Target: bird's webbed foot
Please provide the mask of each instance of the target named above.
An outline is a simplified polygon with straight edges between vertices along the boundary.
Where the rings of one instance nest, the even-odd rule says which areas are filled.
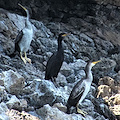
[[[27,56],[25,51],[25,60],[29,62],[31,65],[31,59],[27,57]]]
[[[26,60],[25,57],[22,56],[22,52],[20,52],[20,56],[24,63],[26,64]]]
[[[82,110],[77,107],[77,113],[78,113],[84,116],[87,114],[88,114],[88,113]]]

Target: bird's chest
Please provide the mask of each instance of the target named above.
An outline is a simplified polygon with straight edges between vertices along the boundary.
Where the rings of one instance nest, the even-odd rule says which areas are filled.
[[[24,29],[23,31],[23,35],[22,40],[26,43],[31,43],[33,35],[33,30],[31,29]]]
[[[87,94],[89,91],[91,86],[91,82],[85,81],[85,93]]]
[[[21,51],[27,51],[29,47],[32,40],[33,34],[33,30],[31,29],[24,29],[23,31],[23,35],[21,41],[20,40],[19,45],[21,49]]]

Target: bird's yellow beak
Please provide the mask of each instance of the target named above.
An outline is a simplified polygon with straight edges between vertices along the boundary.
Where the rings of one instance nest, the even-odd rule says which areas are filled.
[[[94,64],[96,64],[102,60],[100,60],[98,61],[91,62]]]
[[[18,2],[18,5],[24,9],[26,11],[28,10],[20,4]]]
[[[64,37],[70,35],[72,33],[66,33],[62,35]]]

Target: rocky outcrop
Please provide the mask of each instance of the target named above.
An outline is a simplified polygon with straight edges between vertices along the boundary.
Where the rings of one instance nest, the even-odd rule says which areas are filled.
[[[60,4],[57,3],[58,1],[52,3],[44,1],[29,1],[29,5],[27,1],[23,1],[23,5],[28,6],[33,13],[31,18],[39,19],[39,21],[31,19],[33,25],[34,33],[34,37],[30,47],[29,51],[27,52],[32,61],[32,64],[27,64],[25,65],[17,53],[14,58],[9,56],[14,50],[15,39],[19,31],[24,27],[25,17],[19,15],[14,13],[10,13],[6,10],[0,8],[0,77],[0,112],[3,111],[0,115],[0,119],[8,120],[9,118],[14,119],[13,114],[22,120],[26,116],[30,116],[26,119],[32,118],[31,114],[36,117],[32,119],[48,119],[52,120],[63,119],[65,118],[69,120],[79,119],[108,120],[106,119],[113,120],[119,119],[112,113],[114,113],[118,116],[114,111],[116,111],[119,104],[119,93],[120,89],[115,82],[120,82],[119,65],[120,58],[119,49],[119,20],[120,16],[119,9],[116,9],[115,5],[112,9],[111,6],[113,5],[108,6],[100,5],[95,4],[94,2],[90,2],[90,4],[86,4],[87,1],[71,1],[69,4],[65,5],[66,0],[63,7],[63,1],[59,1]],[[86,62],[91,59],[96,60],[101,59],[101,63],[97,64],[93,69],[94,80],[89,93],[86,98],[83,102],[79,107],[88,113],[85,117],[75,113],[69,115],[65,113],[66,109],[66,103],[72,89],[76,82],[80,80],[85,74],[84,69]],[[57,49],[57,37],[60,32],[71,32],[71,35],[67,36],[63,42],[64,52],[65,58],[60,72],[58,75],[57,82],[61,87],[56,88],[52,82],[44,79],[45,67],[46,63],[49,58]],[[17,0],[15,2],[11,2],[5,6],[5,1],[1,2],[0,3],[4,8],[9,9],[16,10],[17,13],[22,10],[17,6]],[[99,93],[97,97],[97,84],[101,86],[98,87]],[[105,75],[110,76],[104,78]],[[26,111],[27,113],[21,112]],[[100,80],[98,84],[99,78]],[[99,97],[103,97],[103,99]],[[106,101],[108,104],[107,106]]]
[[[25,85],[24,83],[25,81],[23,77],[16,72],[15,72],[11,70],[7,71],[6,71],[2,73],[1,74],[1,80],[6,90],[11,94],[17,95],[21,93]]]
[[[114,114],[118,116],[120,115],[120,94],[119,89],[120,91],[120,87],[119,83],[116,84],[115,80],[110,77],[105,77],[100,79],[98,84],[99,84],[98,90],[99,90],[97,97],[98,99],[98,97],[102,97],[106,102],[109,106],[110,110],[113,111]],[[119,118],[120,120],[120,117]]]
[[[6,114],[9,116],[9,120],[41,120],[39,118],[24,111],[20,112],[16,110],[12,109],[10,110],[8,110]]]

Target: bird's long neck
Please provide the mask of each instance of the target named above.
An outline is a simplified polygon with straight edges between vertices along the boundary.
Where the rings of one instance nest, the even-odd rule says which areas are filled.
[[[62,49],[62,40],[61,39],[63,38],[58,38],[58,51]]]
[[[25,27],[29,29],[32,29],[32,26],[29,19],[29,13],[30,12],[26,11],[27,17],[25,23]]]
[[[92,67],[88,67],[85,72],[86,72],[86,78],[90,80],[88,81],[91,81],[91,83],[93,79],[92,70],[91,72]]]

